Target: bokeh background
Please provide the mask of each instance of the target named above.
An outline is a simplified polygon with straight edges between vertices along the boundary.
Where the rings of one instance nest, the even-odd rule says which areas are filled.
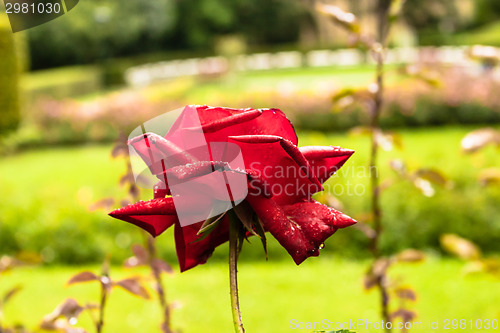
[[[135,187],[127,181],[127,159],[112,149],[134,128],[152,117],[188,104],[202,104],[238,107],[278,107],[292,120],[299,136],[299,145],[338,145],[356,150],[355,155],[329,183],[332,196],[318,196],[368,225],[370,208],[368,163],[370,144],[361,127],[369,121],[362,103],[351,104],[346,91],[362,91],[374,81],[374,64],[368,52],[351,47],[348,33],[314,10],[315,0],[85,0],[63,17],[24,32],[12,34],[3,6],[0,15],[0,254],[31,264],[0,275],[0,292],[20,283],[24,288],[4,307],[2,323],[35,329],[43,317],[66,297],[74,297],[84,302],[98,299],[98,286],[64,286],[69,277],[82,269],[99,270],[100,263],[109,255],[116,276],[133,273],[120,266],[131,254],[131,245],[143,242],[144,235],[136,228],[108,217],[106,212],[138,196],[147,200],[152,192]],[[382,195],[384,231],[381,241],[382,252],[388,256],[410,247],[426,252],[426,260],[417,266],[399,265],[390,275],[413,286],[419,296],[411,306],[424,324],[430,319],[500,319],[498,276],[484,272],[473,275],[464,274],[464,263],[445,253],[440,242],[443,234],[456,234],[473,242],[492,263],[500,250],[500,152],[493,143],[470,155],[462,151],[461,142],[468,132],[488,126],[500,130],[500,72],[496,67],[500,58],[500,2],[496,0],[407,0],[400,18],[391,32],[385,74],[387,85],[381,126],[394,134],[386,138],[378,172],[388,186]],[[377,295],[363,290],[363,276],[369,262],[368,240],[359,228],[347,228],[327,241],[320,258],[312,258],[298,268],[271,236],[267,263],[258,241],[245,246],[240,261],[241,296],[244,319],[250,332],[290,332],[290,320],[306,321],[363,319],[378,320]],[[227,286],[227,246],[221,246],[205,266],[164,279],[169,300],[177,305],[173,312],[173,326],[187,332],[225,332],[231,327]],[[159,331],[160,310],[153,303],[117,291],[112,294],[106,320],[108,332]],[[376,2],[365,0],[329,2],[355,14],[364,32],[375,32]],[[160,256],[177,268],[172,231],[167,231],[157,242]],[[430,169],[434,176],[418,182],[401,175],[402,162],[409,173]],[[91,320],[83,316],[79,324],[91,331]],[[500,134],[489,141],[500,144]]]

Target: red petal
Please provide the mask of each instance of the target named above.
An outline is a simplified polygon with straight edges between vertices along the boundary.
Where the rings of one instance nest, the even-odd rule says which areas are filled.
[[[254,119],[262,114],[262,110],[256,110],[250,109],[249,111],[243,109],[241,113],[237,113],[225,118],[215,120],[211,122],[205,123],[201,126],[204,133],[213,133],[217,131],[221,130],[230,126],[238,125]]]
[[[292,205],[280,206],[272,199],[254,196],[248,196],[247,200],[261,220],[266,228],[290,254],[297,265],[301,263],[310,256],[319,256],[319,249],[325,240],[335,233],[338,228],[344,228],[357,222],[346,215],[331,208],[314,201],[300,202]]]
[[[203,239],[199,241],[195,241],[203,236],[201,235],[197,235],[198,232],[203,223],[203,222],[182,227],[178,224],[175,225],[175,233],[176,249],[181,272],[188,270],[200,264],[204,264],[212,254],[215,248],[229,240],[229,223],[226,215],[221,222]]]
[[[230,126],[222,128],[215,132],[205,132],[207,142],[225,142],[228,136],[241,135],[274,135],[282,137],[290,141],[297,146],[298,140],[295,131],[291,123],[281,110],[277,109],[261,109],[255,110],[250,108],[246,109],[235,109],[220,107],[197,106],[197,110],[201,121],[202,126],[219,122]],[[236,118],[232,118],[241,114],[246,114],[246,117]],[[260,116],[253,118],[257,113],[255,112],[260,112]],[[229,118],[232,120],[226,122],[222,119]]]
[[[310,163],[314,176],[316,176],[321,183],[323,183],[334,174],[337,170],[341,168],[354,152],[355,151],[335,146],[306,146],[298,148],[300,151]]]
[[[109,215],[113,217],[133,224],[145,230],[155,237],[159,235],[172,225],[178,221],[172,197],[165,198],[153,199],[145,202],[141,201],[121,208],[113,211]]]
[[[278,204],[290,204],[301,200],[310,198],[313,193],[323,190],[320,184],[313,174],[307,161],[296,147],[290,142],[276,136],[266,135],[246,135],[229,137],[229,141],[239,145],[242,152],[246,168],[253,171],[253,175],[258,177],[262,181],[268,184],[271,191],[267,196],[272,195]],[[259,185],[250,183],[250,186]]]
[[[128,145],[132,146],[137,153],[145,162],[153,174],[157,175],[164,171],[164,170],[178,165],[196,162],[198,160],[188,152],[179,147],[171,141],[153,133],[146,133],[136,137],[128,141]]]

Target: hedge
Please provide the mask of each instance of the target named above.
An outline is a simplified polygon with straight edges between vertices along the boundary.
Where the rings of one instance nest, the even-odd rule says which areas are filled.
[[[6,17],[3,14],[0,18],[0,54],[1,54],[0,69],[0,137],[7,132],[16,129],[20,121],[20,99],[19,88],[20,66],[13,34]]]

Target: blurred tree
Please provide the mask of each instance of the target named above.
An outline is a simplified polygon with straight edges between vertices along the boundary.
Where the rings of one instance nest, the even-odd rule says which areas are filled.
[[[88,63],[104,57],[143,53],[158,50],[162,39],[171,32],[176,22],[174,0],[157,0],[153,1],[131,0],[126,1],[112,0],[99,1],[95,0],[87,0],[79,4],[77,9],[58,19],[29,30],[29,40],[32,53],[32,64],[35,69],[51,67],[68,64],[83,63]]]
[[[456,4],[454,0],[407,0],[403,9],[403,14],[405,21],[419,33],[432,32],[452,32],[459,26],[459,19],[458,12],[456,8]]]
[[[89,63],[107,57],[126,56],[166,50],[202,50],[213,53],[216,39],[225,35],[240,35],[251,44],[292,43],[298,41],[302,22],[310,19],[310,15],[301,0],[156,0],[152,1],[134,0],[123,1],[115,0],[88,0],[80,3],[77,9],[56,20],[29,30],[29,37],[32,54],[32,64],[35,69],[82,63]]]
[[[245,24],[239,24],[242,33],[246,35],[249,41],[255,43],[269,44],[274,43],[297,42],[300,32],[300,22],[304,21],[310,15],[304,4],[297,0],[238,0],[239,5],[238,10],[238,22],[244,22]]]
[[[476,6],[476,10],[474,24],[476,26],[482,25],[493,22],[497,21],[500,17],[500,2],[497,0],[476,0],[477,5]]]
[[[181,18],[177,23],[172,37],[168,42],[176,48],[206,48],[212,45],[215,35],[225,33],[234,32],[234,28],[237,24],[236,7],[236,0],[182,0],[177,2],[177,17]]]
[[[268,44],[290,42],[295,42],[299,39],[300,25],[296,23],[309,13],[301,1],[297,0],[182,0],[178,2],[177,16],[183,19],[178,21],[174,36],[174,44],[182,48],[212,48],[214,39],[218,36],[224,34],[239,34],[244,36],[250,44]]]

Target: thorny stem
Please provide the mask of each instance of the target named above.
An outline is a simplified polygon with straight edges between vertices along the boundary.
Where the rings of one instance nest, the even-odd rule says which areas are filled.
[[[158,297],[163,313],[164,317],[164,321],[162,325],[162,331],[165,333],[172,333],[171,324],[171,318],[170,307],[166,299],[166,293],[163,284],[161,275],[161,271],[158,266],[154,265],[154,259],[156,259],[157,252],[154,238],[148,235],[147,238],[147,247],[149,254],[149,265],[156,283],[156,290]]]
[[[380,183],[377,170],[378,160],[378,149],[377,136],[380,129],[379,119],[383,106],[384,98],[384,50],[388,32],[388,12],[391,1],[383,0],[378,0],[377,24],[378,36],[378,45],[374,51],[377,65],[376,70],[376,81],[377,87],[372,111],[370,115],[371,137],[370,175],[371,179],[371,189],[372,193],[371,200],[371,205],[373,217],[374,231],[374,236],[371,240],[370,248],[375,260],[379,259],[381,255],[379,245],[380,237],[383,231],[382,214],[380,202]],[[381,316],[385,322],[390,321],[388,305],[389,301],[389,297],[387,287],[387,278],[385,273],[377,279],[377,287],[380,293],[381,311]],[[391,331],[386,325],[386,331]]]
[[[238,246],[238,227],[237,223],[239,223],[238,219],[235,214],[232,210],[228,212],[230,222],[229,235],[229,262],[230,284],[230,292],[232,313],[235,333],[243,333],[245,332],[242,321],[240,308],[238,291],[237,274]]]
[[[104,325],[104,319],[105,309],[107,302],[108,294],[111,282],[109,276],[109,258],[107,258],[103,265],[101,277],[101,294],[99,312],[99,318],[96,324],[96,329],[97,333],[101,333]]]

